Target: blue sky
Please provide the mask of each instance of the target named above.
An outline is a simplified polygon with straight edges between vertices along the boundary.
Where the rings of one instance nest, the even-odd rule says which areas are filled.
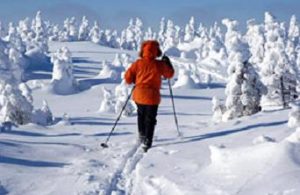
[[[207,25],[211,24],[215,21],[219,21],[225,17],[239,20],[242,26],[246,20],[255,17],[258,21],[262,21],[264,11],[271,11],[278,19],[288,21],[291,15],[295,14],[299,19],[300,15],[300,0],[0,0],[0,21],[6,22],[11,21],[15,22],[26,17],[33,17],[37,10],[41,10],[45,19],[49,19],[55,22],[62,22],[64,18],[72,16],[79,16],[86,15],[91,20],[98,20],[103,27],[108,28],[122,28],[126,26],[130,18],[138,16],[143,19],[145,25],[158,28],[160,19],[162,16],[174,20],[176,24],[182,25],[186,23],[191,16],[195,16],[196,22],[201,22]]]

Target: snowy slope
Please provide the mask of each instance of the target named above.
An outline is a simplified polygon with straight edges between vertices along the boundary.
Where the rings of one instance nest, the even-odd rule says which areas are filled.
[[[224,97],[224,88],[180,89],[174,89],[176,107],[183,138],[178,138],[176,131],[167,83],[164,83],[162,90],[163,97],[159,112],[154,145],[146,154],[142,153],[135,144],[136,138],[136,116],[122,118],[109,143],[109,149],[102,149],[99,144],[104,141],[114,122],[117,115],[112,113],[97,113],[102,99],[102,86],[113,89],[118,83],[96,77],[101,69],[102,60],[112,61],[116,53],[121,53],[125,51],[105,48],[88,42],[74,42],[70,43],[51,43],[50,48],[52,52],[63,46],[67,46],[72,52],[75,76],[81,86],[81,91],[72,95],[63,96],[53,94],[45,89],[51,78],[51,71],[37,71],[32,74],[34,80],[27,81],[33,89],[34,103],[39,108],[42,104],[42,100],[46,99],[54,115],[59,122],[52,126],[44,127],[31,124],[14,128],[11,132],[0,132],[0,194],[134,194],[138,195],[145,194],[205,194],[273,194],[300,194],[300,142],[286,138],[296,130],[287,128],[288,110],[259,113],[255,115],[234,120],[227,123],[215,124],[211,123],[211,100],[213,96]],[[61,120],[64,114],[68,115],[69,121]],[[135,53],[126,51],[135,57]]]

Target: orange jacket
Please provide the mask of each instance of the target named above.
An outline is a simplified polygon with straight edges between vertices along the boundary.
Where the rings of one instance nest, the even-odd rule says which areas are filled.
[[[127,84],[135,83],[135,88],[133,92],[133,99],[136,103],[146,105],[158,105],[160,102],[160,91],[162,75],[165,78],[169,78],[173,77],[174,73],[174,68],[166,64],[166,62],[159,60],[155,59],[160,56],[161,52],[159,48],[159,43],[156,41],[149,40],[151,41],[146,41],[142,44],[141,49],[140,56],[141,58],[134,62],[126,72],[125,75],[125,80]]]

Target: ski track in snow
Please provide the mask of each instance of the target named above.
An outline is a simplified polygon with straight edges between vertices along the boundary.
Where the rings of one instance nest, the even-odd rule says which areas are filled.
[[[125,156],[120,164],[119,168],[117,170],[113,175],[110,184],[111,185],[107,188],[106,195],[117,194],[119,195],[130,194],[131,191],[133,187],[133,181],[134,177],[132,177],[133,172],[134,173],[136,166],[144,156],[144,153],[140,147],[139,148],[140,144],[135,144],[131,149]]]

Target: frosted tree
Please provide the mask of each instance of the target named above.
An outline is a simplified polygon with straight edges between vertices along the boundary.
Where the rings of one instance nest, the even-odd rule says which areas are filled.
[[[99,112],[114,112],[114,98],[112,93],[111,90],[106,89],[108,88],[103,87],[102,89],[103,99],[100,105]]]
[[[59,25],[53,25],[51,28],[50,33],[49,31],[49,36],[48,40],[51,41],[58,41],[59,39],[60,34],[60,30],[58,26]]]
[[[144,40],[153,40],[157,39],[157,34],[154,32],[153,32],[152,28],[149,27],[145,33],[144,38]]]
[[[289,114],[288,127],[292,128],[296,128],[300,127],[300,106],[296,104],[292,103],[290,104],[291,108],[291,112],[290,110]]]
[[[83,41],[84,41],[88,40],[89,30],[90,32],[89,27],[89,22],[87,18],[85,17],[87,16],[83,16],[79,29],[78,36],[78,40]]]
[[[115,48],[119,48],[120,46],[118,38],[118,33],[115,29],[110,35],[109,39],[108,37],[109,42],[110,43],[108,43],[110,47]]]
[[[169,20],[168,20],[165,33],[165,39],[162,47],[164,51],[166,51],[171,48],[176,47],[179,41],[178,32],[179,30],[180,32],[180,28],[173,23],[173,21]]]
[[[69,32],[70,40],[73,41],[79,40],[78,39],[78,32],[77,28],[76,19],[77,18],[73,17],[70,19],[69,28]]]
[[[195,36],[195,22],[194,17],[191,17],[188,24],[186,25],[185,30],[184,40],[185,42],[189,42],[193,41],[193,40]]]
[[[290,22],[288,32],[288,39],[293,42],[294,46],[298,46],[299,44],[299,40],[300,32],[299,25],[297,19],[295,15],[293,15],[290,20]]]
[[[28,102],[33,103],[33,100],[32,91],[29,87],[24,81],[23,83],[21,83],[19,84],[19,88],[20,90],[22,95],[26,98]]]
[[[213,114],[212,117],[212,121],[218,123],[222,121],[222,117],[224,113],[225,109],[225,107],[215,95],[212,99],[212,110]]]
[[[99,25],[97,21],[95,21],[94,24],[89,33],[90,40],[94,43],[99,44],[101,39],[100,29]]]
[[[261,70],[262,81],[268,89],[268,93],[262,97],[261,103],[263,110],[275,109],[289,106],[288,105],[288,102],[293,101],[296,97],[296,77],[295,75],[297,71],[294,66],[292,66],[286,52],[285,45],[285,34],[281,24],[279,24],[271,14],[265,12],[265,35],[266,39],[265,48],[265,53],[263,61],[263,66]]]
[[[126,29],[122,31],[121,36],[120,45],[122,49],[135,50],[137,50],[141,44],[141,43],[143,40],[143,25],[142,21],[138,18],[135,19],[137,20],[130,19],[129,24],[129,25]]]
[[[185,68],[183,67],[182,66],[179,70],[178,78],[177,80],[172,87],[175,88],[188,88],[186,89],[192,88],[190,89],[194,88],[197,88],[197,86],[195,82],[191,77],[191,72]]]
[[[66,18],[64,22],[63,29],[63,30],[60,34],[59,40],[62,41],[77,41],[75,40],[80,39],[76,37],[79,36],[76,28],[76,21],[75,17],[71,17],[73,18]]]
[[[99,73],[98,76],[98,77],[103,78],[108,78],[114,80],[118,80],[118,76],[119,74],[116,70],[111,64],[104,60],[102,63],[102,68]]]
[[[32,121],[37,124],[45,126],[53,124],[53,115],[50,109],[46,100],[43,100],[43,104],[41,108],[33,111],[32,117]]]
[[[227,50],[229,51],[229,56],[228,61],[229,65],[228,70],[229,80],[226,86],[225,92],[226,96],[226,110],[222,118],[223,122],[234,118],[253,114],[261,110],[260,106],[260,102],[261,96],[267,91],[263,85],[260,81],[258,75],[254,69],[251,63],[248,61],[250,56],[249,51],[248,45],[241,40],[239,35],[227,37],[229,38],[227,46]]]
[[[115,56],[114,61],[113,59],[112,65],[114,65],[116,67],[122,67],[122,63],[121,58],[119,53],[118,52]]]
[[[251,55],[249,62],[252,63],[255,68],[259,71],[260,71],[261,66],[264,56],[264,45],[265,43],[264,30],[262,25],[255,24],[255,23],[254,19],[247,21],[247,32],[245,36],[246,39],[249,46],[249,48]]]
[[[43,42],[43,41],[47,40],[47,32],[45,23],[42,18],[41,11],[38,11],[35,18],[32,22],[32,26],[31,27],[35,34],[35,40],[39,42]]]
[[[159,41],[161,45],[163,45],[166,37],[165,36],[167,24],[166,23],[165,18],[161,18],[159,31],[158,34],[158,41]]]
[[[77,82],[73,74],[73,69],[72,58],[71,53],[67,47],[63,47],[59,49],[58,49],[56,53],[51,57],[51,61],[53,64],[53,70],[51,83],[54,93],[61,94],[63,95],[72,93],[76,91],[77,89]]]
[[[126,102],[130,92],[124,80],[122,80],[121,84],[117,85],[115,89],[115,100],[116,98],[115,107],[115,111],[116,113],[120,113],[122,109]],[[129,100],[122,114],[124,116],[132,116],[133,114],[136,110],[135,104],[131,101],[133,100]]]
[[[33,107],[31,103],[21,94],[21,92],[16,85],[7,83],[6,81],[1,80],[0,83],[0,120],[1,122],[10,121],[14,123],[22,125],[31,122],[31,119]]]
[[[24,42],[29,42],[31,39],[31,34],[32,30],[31,29],[30,20],[29,18],[25,18],[24,20],[19,21],[18,31],[21,37]]]

